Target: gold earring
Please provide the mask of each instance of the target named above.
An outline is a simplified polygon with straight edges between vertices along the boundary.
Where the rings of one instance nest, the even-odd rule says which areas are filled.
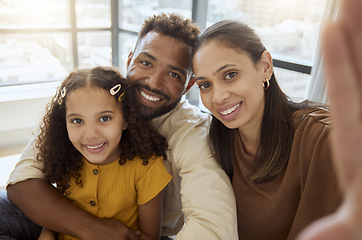
[[[263,87],[265,90],[269,88],[270,84],[268,79],[265,79],[265,82],[263,82]]]

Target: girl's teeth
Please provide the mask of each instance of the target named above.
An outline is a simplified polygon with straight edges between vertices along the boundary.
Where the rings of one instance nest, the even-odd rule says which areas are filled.
[[[103,146],[105,143],[102,143],[102,144],[95,146],[88,146],[87,144],[87,148],[91,149],[95,149]]]
[[[220,114],[225,115],[227,115],[231,113],[237,109],[240,105],[240,103],[239,103],[233,107],[221,112],[220,113]]]

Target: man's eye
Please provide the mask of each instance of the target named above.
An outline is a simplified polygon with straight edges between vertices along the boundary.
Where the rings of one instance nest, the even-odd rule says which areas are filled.
[[[111,118],[107,116],[102,116],[100,119],[101,122],[106,122],[110,120]]]
[[[78,124],[83,123],[83,120],[79,119],[73,119],[71,122],[75,124]]]
[[[178,74],[174,72],[170,72],[169,75],[175,78],[179,78],[180,77],[179,74]]]
[[[146,66],[150,66],[152,64],[146,61],[141,61],[141,65],[142,64]]]

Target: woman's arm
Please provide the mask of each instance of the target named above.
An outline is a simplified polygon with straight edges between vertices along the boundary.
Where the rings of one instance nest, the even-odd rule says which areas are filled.
[[[159,240],[160,238],[162,227],[162,213],[163,199],[163,195],[162,190],[159,194],[145,204],[143,205],[139,205],[139,229],[141,233],[141,239],[144,240]]]

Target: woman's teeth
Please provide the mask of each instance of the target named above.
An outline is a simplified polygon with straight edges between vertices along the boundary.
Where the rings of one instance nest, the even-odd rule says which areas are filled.
[[[237,109],[240,105],[240,103],[239,103],[233,107],[230,108],[224,111],[220,112],[220,114],[225,115],[227,115],[231,113]]]

